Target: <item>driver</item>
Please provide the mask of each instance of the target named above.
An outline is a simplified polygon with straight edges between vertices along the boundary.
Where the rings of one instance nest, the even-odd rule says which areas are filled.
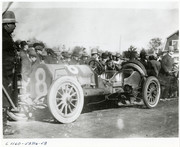
[[[105,51],[104,54],[103,52],[101,56],[102,60],[100,60],[100,62],[103,66],[105,71],[107,68],[108,55]]]
[[[107,70],[107,66],[108,56],[107,52],[103,52],[105,53],[102,53],[101,58],[103,60],[98,61],[102,64],[103,68],[103,72]],[[103,73],[102,75],[101,73],[101,78],[105,79],[106,75],[105,77],[105,73]]]
[[[98,49],[94,48],[91,50],[91,58],[97,60],[95,61],[99,61]]]

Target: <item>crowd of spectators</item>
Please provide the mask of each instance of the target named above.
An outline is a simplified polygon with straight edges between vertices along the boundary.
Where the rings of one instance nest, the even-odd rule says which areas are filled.
[[[172,57],[173,51],[170,47],[168,51],[169,52],[159,55],[161,54],[148,55],[145,50],[142,50],[138,57],[137,55],[133,56],[135,58],[127,59],[129,58],[124,58],[121,54],[117,52],[118,53],[107,51],[101,52],[96,48],[91,49],[91,53],[89,56],[85,48],[81,48],[80,50],[75,50],[71,52],[67,51],[63,51],[58,55],[55,53],[53,49],[45,47],[44,43],[38,42],[31,44],[26,42],[26,41],[22,41],[20,42],[16,42],[16,44],[18,48],[18,54],[20,59],[21,65],[22,66],[18,69],[21,69],[20,73],[21,73],[23,83],[28,84],[26,83],[30,81],[29,76],[33,69],[40,64],[44,63],[47,64],[56,64],[77,65],[88,64],[89,59],[93,59],[99,62],[103,67],[102,72],[103,74],[103,71],[109,71],[111,70],[116,71],[120,70],[123,62],[127,62],[129,60],[136,60],[140,62],[145,68],[147,72],[148,76],[154,76],[158,78],[162,86],[162,97],[167,98],[175,95],[171,93],[176,88],[172,88],[171,83],[175,81],[176,81],[177,84],[178,75],[176,71],[177,71],[177,64],[174,63]]]

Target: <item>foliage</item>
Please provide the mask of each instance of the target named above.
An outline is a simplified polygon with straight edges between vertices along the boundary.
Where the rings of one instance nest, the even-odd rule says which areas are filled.
[[[72,55],[82,55],[84,48],[79,46],[75,46],[72,51]]]
[[[135,48],[135,47],[131,45],[128,49],[128,51],[124,51],[123,54],[124,57],[130,59],[130,60],[135,59],[137,55],[137,50],[136,52],[137,48]]]
[[[149,41],[149,45],[147,46],[149,46],[148,53],[154,53],[152,52],[157,51],[161,48],[162,44],[162,39],[160,38],[153,38]]]

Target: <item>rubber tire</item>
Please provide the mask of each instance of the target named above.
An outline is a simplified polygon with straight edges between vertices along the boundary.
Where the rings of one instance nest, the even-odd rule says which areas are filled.
[[[80,115],[82,111],[84,104],[84,96],[83,91],[81,86],[77,81],[77,80],[71,77],[65,76],[66,77],[62,77],[53,82],[53,83],[50,88],[48,93],[47,100],[48,106],[51,113],[56,120],[62,123],[70,123],[76,120]],[[58,110],[56,102],[56,95],[60,85],[61,85],[65,83],[69,83],[75,87],[78,94],[78,107],[77,105],[75,109],[76,109],[73,115],[69,117],[65,117],[58,113]]]
[[[147,76],[147,72],[145,67],[144,66],[140,61],[136,60],[132,60],[122,63],[122,69],[130,67],[133,68],[131,67],[135,68],[137,67],[134,67],[135,64],[136,65],[140,67],[143,72],[143,75],[146,76]],[[141,73],[138,69],[135,70],[139,71]],[[134,65],[133,65],[133,64],[134,64]]]
[[[151,77],[148,77],[145,81],[143,85],[142,97],[145,105],[146,105],[146,107],[151,109],[152,108],[156,107],[160,99],[161,89],[160,88],[160,84],[157,78],[153,76],[149,76]],[[148,98],[147,95],[147,90],[149,86],[152,82],[155,82],[158,87],[157,88],[157,95],[153,104],[150,104],[148,99],[146,98]]]

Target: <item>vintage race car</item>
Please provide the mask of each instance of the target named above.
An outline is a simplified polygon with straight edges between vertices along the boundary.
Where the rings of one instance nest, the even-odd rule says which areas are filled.
[[[27,89],[29,96],[33,101],[33,105],[43,103],[48,107],[53,117],[58,121],[62,123],[70,123],[76,120],[80,115],[82,111],[84,105],[84,101],[86,97],[93,97],[104,96],[105,99],[110,99],[115,98],[119,100],[119,101],[133,97],[136,99],[143,99],[144,103],[147,108],[152,108],[156,107],[159,101],[160,97],[160,86],[159,82],[157,78],[152,76],[148,77],[146,70],[142,64],[138,61],[130,61],[122,64],[122,68],[118,71],[103,71],[101,63],[95,60],[90,60],[88,65],[69,65],[47,64],[41,64],[33,70],[30,79],[31,79]]]

